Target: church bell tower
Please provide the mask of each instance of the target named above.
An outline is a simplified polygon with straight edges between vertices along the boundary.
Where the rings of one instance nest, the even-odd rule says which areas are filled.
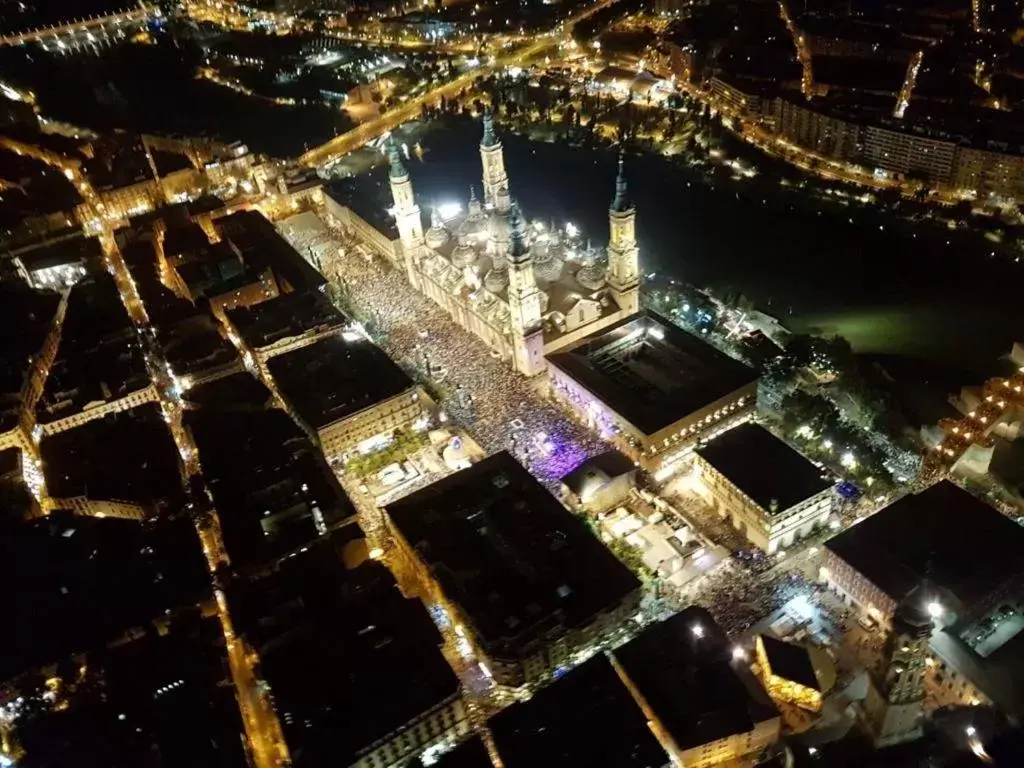
[[[510,312],[515,369],[528,377],[542,373],[546,366],[543,351],[543,337],[541,295],[536,283],[533,267],[533,261],[527,240],[526,227],[517,205],[512,203],[509,212],[510,244],[507,258],[509,282],[507,293]]]
[[[873,671],[864,704],[865,713],[877,747],[881,748],[916,739],[922,735],[923,706],[925,697],[924,678],[932,621],[921,598],[922,589],[912,591],[898,607],[877,668]]]
[[[613,297],[621,310],[628,316],[639,311],[639,254],[635,234],[636,209],[628,198],[626,181],[624,173],[624,158],[620,153],[616,183],[615,196],[609,210],[610,230],[610,240],[608,250],[609,269],[608,282]]]
[[[494,132],[493,119],[489,108],[486,108],[483,117],[483,134],[480,145],[480,150],[483,172],[484,204],[502,213],[507,213],[511,204],[508,181],[504,161],[502,144]]]
[[[399,149],[393,138],[389,135],[385,144],[389,159],[389,179],[394,205],[394,214],[399,234],[408,281],[419,290],[418,266],[423,253],[424,237],[420,208],[416,203],[411,179],[402,159]]]

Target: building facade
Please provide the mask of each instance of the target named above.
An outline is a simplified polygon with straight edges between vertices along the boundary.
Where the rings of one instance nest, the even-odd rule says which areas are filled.
[[[454,601],[448,598],[429,566],[393,525],[389,526],[406,570],[413,575],[417,583],[430,597],[430,601],[442,607],[456,626],[456,632],[472,649],[475,656],[486,665],[487,672],[494,681],[505,686],[514,687],[547,681],[558,669],[572,666],[574,654],[581,648],[599,642],[624,624],[640,608],[641,592],[638,588],[623,599],[592,616],[588,622],[579,626],[565,627],[552,622],[546,639],[536,638],[518,647],[515,654],[504,655],[480,640],[480,634],[469,615]]]
[[[391,434],[397,429],[410,426],[427,413],[430,402],[425,393],[418,387],[414,387],[397,395],[374,404],[355,413],[319,428],[317,434],[324,454],[329,457],[338,456],[357,446],[362,442],[383,434]]]
[[[812,712],[820,711],[822,704],[822,693],[815,680],[815,685],[808,684],[812,681],[808,678],[798,681],[783,668],[777,668],[772,664],[770,648],[773,644],[777,647],[782,642],[759,634],[755,640],[755,648],[759,677],[767,691],[774,701],[790,703]],[[790,653],[807,653],[803,648],[793,647]]]
[[[82,410],[60,419],[40,424],[38,432],[41,436],[50,436],[82,425],[109,414],[127,411],[147,403],[159,403],[159,396],[155,385],[151,383],[122,397],[89,405]]]
[[[834,113],[808,103],[777,96],[772,110],[778,136],[823,157],[859,165],[868,170],[891,177],[916,179],[955,194],[983,199],[991,198],[1017,200],[1024,198],[1024,151],[1006,142],[988,141],[972,145],[964,137],[910,130],[913,126],[900,130],[897,126]]]
[[[830,487],[788,508],[766,509],[748,496],[698,453],[694,459],[702,481],[719,502],[722,515],[728,518],[734,527],[745,535],[750,542],[767,553],[772,554],[782,548],[790,547],[798,540],[806,537],[816,529],[827,522],[832,510],[833,491]]]
[[[342,229],[353,234],[358,241],[373,254],[383,259],[390,264],[400,264],[403,258],[402,243],[397,234],[393,237],[388,233],[383,232],[375,227],[349,207],[338,203],[331,195],[324,195],[325,211],[329,219]]]
[[[48,513],[58,509],[69,510],[79,515],[102,518],[107,517],[137,520],[141,520],[147,517],[147,509],[141,504],[135,502],[110,499],[95,499],[84,496],[77,496],[69,498],[59,498],[45,497],[43,504]]]
[[[465,704],[461,696],[455,694],[441,704],[418,715],[403,727],[367,747],[356,762],[348,768],[386,768],[407,764],[409,760],[431,746],[443,742],[455,743],[470,733],[470,724]]]
[[[9,430],[0,434],[0,450],[11,448],[19,448],[30,456],[38,458],[38,440],[41,434],[37,428],[36,407],[43,393],[47,375],[56,357],[68,301],[69,294],[65,293],[62,297],[49,330],[40,349],[23,380],[19,399],[17,423]]]
[[[737,733],[687,749],[670,751],[676,757],[678,765],[696,768],[706,768],[758,754],[779,740],[780,732],[780,721],[778,717],[754,723],[751,730],[741,733]]]
[[[858,605],[875,620],[884,626],[889,626],[898,604],[896,601],[832,550],[826,547],[820,571],[820,578],[835,592],[847,602]]]

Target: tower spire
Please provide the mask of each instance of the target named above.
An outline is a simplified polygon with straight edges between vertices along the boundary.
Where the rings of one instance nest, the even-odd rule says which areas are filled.
[[[527,233],[526,226],[517,203],[513,201],[511,205],[508,218],[510,235],[509,260],[513,262],[521,262],[529,256],[529,247],[526,238]]]
[[[479,149],[481,156],[483,174],[484,204],[488,207],[503,212],[507,211],[510,204],[508,178],[505,169],[502,144],[495,134],[490,108],[484,110],[483,120],[484,130]]]
[[[393,135],[389,135],[385,142],[386,151],[388,155],[390,168],[389,173],[390,178],[396,179],[408,176],[408,172],[403,161],[397,144],[394,140]]]
[[[635,229],[636,209],[628,198],[626,181],[624,171],[624,154],[620,152],[615,196],[609,210],[610,238],[608,249],[608,282],[612,295],[622,311],[628,315],[637,312],[639,308],[639,265]]]
[[[542,296],[537,286],[527,235],[527,228],[518,205],[509,199],[507,214],[498,216],[497,220],[506,226],[508,234],[507,259],[508,280],[507,299],[509,306],[512,340],[516,369],[530,377],[541,372],[546,368],[543,353],[543,319]]]
[[[615,186],[615,196],[611,208],[612,211],[621,213],[625,212],[631,208],[631,204],[628,198],[627,184],[624,172],[624,151],[620,150],[618,162],[618,171]]]
[[[494,132],[492,112],[489,106],[484,108],[483,117],[483,135],[481,145],[485,147],[491,147],[496,146],[499,142]]]

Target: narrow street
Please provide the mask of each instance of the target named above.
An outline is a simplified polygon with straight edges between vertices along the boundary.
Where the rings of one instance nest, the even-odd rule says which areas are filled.
[[[216,586],[218,569],[230,563],[220,533],[220,524],[211,502],[204,514],[192,514],[213,581],[218,613],[226,643],[229,665],[245,727],[248,742],[256,768],[279,768],[289,763],[288,753],[279,722],[271,704],[262,691],[254,672],[255,656],[246,650],[243,642],[235,635],[224,592]],[[115,280],[123,303],[136,327],[151,377],[158,391],[160,405],[182,460],[185,482],[200,470],[198,453],[182,423],[182,404],[169,367],[153,334],[133,280],[109,229],[104,229],[100,236],[106,263]]]

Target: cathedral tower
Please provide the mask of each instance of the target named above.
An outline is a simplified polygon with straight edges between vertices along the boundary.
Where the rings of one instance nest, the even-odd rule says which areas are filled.
[[[509,212],[509,228],[508,273],[509,283],[507,293],[510,312],[515,369],[529,377],[541,373],[544,369],[541,295],[537,287],[533,267],[533,261],[527,241],[526,227],[517,205],[512,202]]]
[[[609,270],[608,283],[614,298],[619,307],[628,315],[635,313],[639,310],[639,257],[635,234],[636,211],[627,194],[627,188],[624,172],[624,158],[620,153],[615,195],[609,210],[610,228],[610,240],[608,250]]]
[[[418,266],[422,253],[424,242],[424,236],[420,209],[415,200],[411,179],[402,159],[399,149],[393,138],[389,136],[385,144],[389,159],[389,180],[394,203],[394,215],[399,233],[408,280],[415,288],[419,289]]]
[[[490,109],[486,108],[484,113],[483,120],[483,134],[480,146],[480,151],[483,171],[484,203],[500,212],[507,212],[511,204],[508,183],[508,179],[505,169],[502,144],[494,132],[493,121]]]
[[[925,698],[924,677],[932,624],[921,589],[916,589],[897,608],[878,666],[873,672],[864,705],[877,748],[917,739],[922,733],[923,702]]]

